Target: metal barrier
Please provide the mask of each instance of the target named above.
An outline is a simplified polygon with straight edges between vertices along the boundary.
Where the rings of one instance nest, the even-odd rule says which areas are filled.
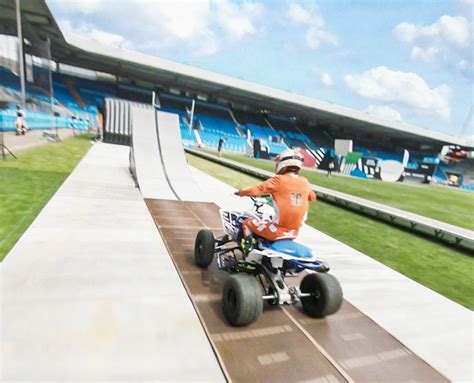
[[[462,228],[432,219],[357,197],[312,184],[311,187],[317,193],[318,198],[345,208],[374,217],[378,219],[393,225],[405,228],[411,231],[431,237],[437,240],[468,251],[472,257],[474,254],[474,232],[470,230]],[[266,179],[274,175],[274,173],[226,159],[220,158],[205,152],[189,148],[184,148],[187,152],[200,157],[262,179]]]

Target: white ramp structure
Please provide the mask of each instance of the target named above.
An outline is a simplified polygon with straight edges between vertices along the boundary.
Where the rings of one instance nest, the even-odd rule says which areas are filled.
[[[179,121],[179,115],[165,112],[156,111],[156,123],[158,135],[158,140],[165,173],[168,181],[178,200],[193,201],[203,201],[203,195],[197,183],[195,183],[188,164],[186,158],[182,143]]]
[[[155,110],[151,107],[146,108],[135,106],[131,106],[131,136],[130,169],[139,187],[144,198],[177,199],[169,183],[166,178],[159,146],[155,122]]]
[[[155,110],[153,107],[133,104],[131,108],[130,130],[131,134],[130,170],[144,198],[191,201],[203,201],[203,197],[199,187],[193,178],[188,165],[182,143],[180,129],[179,115]]]

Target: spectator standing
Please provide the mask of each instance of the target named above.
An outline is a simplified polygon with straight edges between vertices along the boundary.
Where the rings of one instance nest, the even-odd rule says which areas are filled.
[[[218,156],[221,157],[222,153],[221,154],[223,146],[225,142],[225,139],[221,137],[218,142]]]
[[[25,135],[26,131],[27,131],[27,127],[25,117],[26,119],[26,114],[24,110],[22,109],[20,105],[17,105],[16,108],[16,135]]]
[[[331,158],[328,165],[328,169],[327,176],[330,177],[335,167],[334,158]]]

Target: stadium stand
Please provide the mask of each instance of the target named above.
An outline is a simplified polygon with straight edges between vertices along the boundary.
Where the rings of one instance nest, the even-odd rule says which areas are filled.
[[[193,126],[190,128],[190,116],[192,105],[192,98],[160,91],[158,95],[162,110],[178,114],[183,145],[188,147],[199,146],[217,148],[220,139],[225,138],[224,150],[247,154],[252,145],[248,137],[259,140],[271,158],[289,147],[296,147],[306,150],[306,154],[314,158],[314,164],[324,170],[329,158],[333,157],[334,139],[324,126],[313,126],[286,116],[274,114],[267,115],[236,109],[198,99],[195,104]],[[149,102],[151,98],[151,89],[138,86],[132,81],[121,83],[94,80],[57,72],[53,72],[53,87],[54,93],[53,104],[55,115],[51,112],[51,102],[44,68],[32,67],[36,83],[26,82],[26,121],[30,129],[70,128],[85,130],[98,125],[99,109],[105,98],[126,100],[138,102]],[[354,151],[361,154],[357,163],[350,164],[343,158],[337,159],[342,174],[365,178],[378,178],[384,160],[403,162],[404,154],[402,143],[393,141],[382,142],[374,141],[370,136],[362,137],[343,130],[337,138],[352,139],[356,145]],[[456,165],[439,162],[436,151],[409,150],[409,159],[405,166],[405,175],[421,182],[431,182],[473,190],[470,167],[463,164]],[[0,98],[8,106],[1,111],[3,128],[7,131],[15,131],[16,107],[20,99],[19,78],[11,70],[0,67]]]
[[[334,148],[334,140],[324,128],[320,126],[310,126],[302,124],[298,124],[298,129],[308,137],[312,143],[319,147],[330,148]]]
[[[316,160],[317,165],[321,164],[326,153],[331,154],[333,139],[323,127],[311,127],[288,117],[273,114],[266,117],[262,114],[248,112],[236,109],[232,111],[227,107],[200,100],[195,103],[193,130],[189,127],[192,102],[191,98],[160,91],[159,96],[162,110],[180,115],[180,126],[183,144],[187,146],[203,145],[212,148],[217,148],[220,137],[225,139],[225,150],[243,153],[247,153],[249,146],[247,135],[260,140],[271,157],[277,155],[288,147],[296,147],[307,150]],[[55,120],[48,111],[49,95],[45,90],[31,83],[27,87],[29,98],[44,106],[37,111],[27,110],[27,121],[32,129],[43,129],[53,126],[64,127],[87,128],[87,120],[95,122],[99,106],[106,97],[119,98],[135,101],[149,101],[151,97],[151,90],[141,88],[133,84],[111,83],[92,80],[59,73],[53,73],[53,84],[55,95],[54,103],[67,109],[71,113],[59,117]],[[379,160],[379,168],[383,160],[403,161],[403,151],[395,152],[383,150],[372,142],[370,146],[357,146],[354,150],[362,154],[362,158],[370,158]],[[17,100],[19,89],[17,75],[2,68],[1,75],[4,99],[9,92],[11,100]],[[5,125],[7,130],[13,130],[15,122],[15,102],[11,102],[7,110],[3,111]],[[424,163],[425,153],[411,153],[407,168],[413,171]],[[345,168],[350,175],[367,177],[366,173],[354,171],[356,167]],[[449,183],[444,172],[438,172],[437,183]],[[359,170],[367,168],[365,161]]]
[[[433,173],[432,179],[433,183],[447,186],[451,186],[470,191],[474,191],[474,159],[470,158],[467,158],[459,162],[445,161],[439,161]]]
[[[191,110],[192,100],[184,97],[178,96],[163,92],[160,92],[159,95],[161,107],[162,110],[173,113],[176,113],[183,117],[187,116],[186,110]]]
[[[194,114],[196,120],[200,122],[202,132],[209,132],[229,138],[240,138],[242,137],[230,115],[228,108],[213,104],[199,101],[196,104]]]
[[[232,110],[234,116],[240,125],[252,124],[260,126],[267,126],[265,119],[262,114],[258,114],[235,109]]]
[[[49,84],[45,82],[45,69],[33,66],[33,75],[38,84],[26,81],[26,121],[29,129],[73,128],[79,130],[86,130],[97,125],[98,108],[104,101],[105,97],[117,97],[116,85],[114,84],[91,80],[59,73],[53,71],[53,88],[54,96],[52,100],[55,114],[51,113],[51,99],[48,88]],[[7,103],[7,108],[1,111],[3,127],[4,131],[15,131],[16,107],[20,102],[20,82],[17,75],[4,67],[0,67],[0,99]]]
[[[267,147],[268,153],[272,156],[276,156],[288,147],[281,132],[274,129],[262,114],[254,114],[238,110],[234,110],[233,113],[236,119],[240,124],[239,128],[243,133],[261,141],[263,145]]]
[[[219,139],[225,138],[225,149],[231,151],[246,153],[248,145],[246,137],[241,134],[235,124],[228,108],[218,105],[198,100],[195,105],[192,131],[189,126],[190,122],[190,114],[192,106],[192,100],[188,98],[162,92],[159,94],[162,110],[180,115],[180,125],[183,142],[186,146],[198,144],[199,142],[210,148],[217,148]]]

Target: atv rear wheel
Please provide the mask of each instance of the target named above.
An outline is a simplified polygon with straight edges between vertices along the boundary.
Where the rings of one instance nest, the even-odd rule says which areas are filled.
[[[196,265],[202,268],[207,268],[212,262],[214,257],[215,249],[215,239],[212,231],[208,229],[201,229],[198,233],[196,237],[194,251],[195,261]]]
[[[230,276],[226,281],[223,288],[223,311],[226,318],[229,323],[234,326],[245,326],[250,324],[258,319],[262,313],[263,309],[263,303],[262,290],[259,282],[254,276],[247,274],[240,274],[239,273]]]
[[[303,293],[310,293],[312,296],[301,297],[301,302],[306,313],[313,318],[322,318],[338,311],[342,304],[343,296],[342,289],[337,279],[330,274],[324,273],[312,273],[305,276],[300,285],[300,291]]]

